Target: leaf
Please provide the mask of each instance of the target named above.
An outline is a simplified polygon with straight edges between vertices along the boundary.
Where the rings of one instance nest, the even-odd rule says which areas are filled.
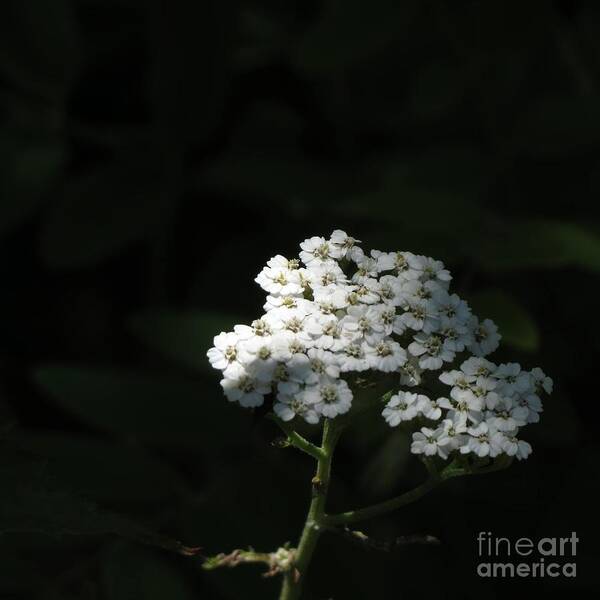
[[[523,154],[542,157],[567,156],[580,152],[585,152],[594,149],[600,141],[600,109],[597,97],[550,97],[546,96],[533,105],[517,125],[514,135],[513,143],[516,150]]]
[[[0,72],[24,88],[40,93],[46,97],[63,97],[78,69],[82,54],[78,27],[70,0],[56,0],[50,3],[43,0],[29,0],[25,2],[4,3],[2,18],[0,22]]]
[[[398,223],[407,222],[414,230],[413,223],[417,220],[427,227],[438,229],[448,229],[449,219],[453,226],[464,226],[470,223],[475,199],[484,186],[490,168],[488,162],[476,146],[458,145],[438,146],[415,156],[391,156],[380,166],[379,185],[362,196],[356,196],[348,203],[355,214],[368,215],[373,212],[373,203],[377,203],[378,210],[385,211],[386,219],[392,219]]]
[[[142,341],[168,358],[194,370],[211,368],[205,353],[213,344],[213,337],[222,332],[232,331],[235,324],[243,322],[243,319],[218,313],[202,312],[176,312],[164,310],[160,311],[147,311],[134,316],[129,323],[131,331]]]
[[[149,80],[150,103],[158,126],[168,141],[174,135],[176,140],[195,141],[204,139],[217,125],[223,109],[230,78],[229,70],[230,50],[231,46],[227,43],[231,35],[232,21],[228,17],[228,2],[222,0],[198,3],[172,2],[150,5],[150,38],[154,41],[150,46],[154,61]]]
[[[229,156],[208,166],[200,175],[198,183],[202,186],[207,185],[222,192],[249,195],[268,200],[285,200],[291,204],[300,201],[313,205],[322,205],[323,201],[331,201],[331,196],[344,191],[350,192],[356,184],[356,178],[354,173],[349,174],[333,167],[328,168],[295,156],[253,153]]]
[[[579,224],[545,220],[538,220],[509,225],[503,230],[486,236],[482,241],[482,247],[476,258],[486,269],[503,270],[514,270],[532,268],[558,268],[568,266],[575,266],[595,271],[600,270],[600,238]]]
[[[265,100],[252,105],[232,135],[231,146],[236,152],[231,154],[230,159],[239,164],[254,159],[258,167],[263,160],[274,161],[278,164],[285,160],[285,151],[289,152],[290,156],[287,160],[294,160],[295,149],[301,141],[301,137],[306,127],[305,119],[293,108],[278,102]],[[298,157],[295,160],[306,165],[307,171],[311,166],[309,162]],[[254,151],[259,155],[254,157]]]
[[[457,66],[445,61],[436,60],[433,64],[427,66],[420,71],[413,88],[410,100],[413,112],[418,116],[426,118],[438,118],[455,109],[462,100],[469,82],[468,74]]]
[[[323,14],[307,32],[301,41],[296,53],[295,62],[298,67],[312,74],[321,74],[343,70],[365,61],[384,49],[391,43],[402,38],[412,22],[415,4],[411,2],[396,2],[392,0],[374,0],[366,4],[357,0],[332,0],[326,4]]]
[[[13,409],[5,400],[0,398],[0,439],[4,438],[17,423],[16,417]]]
[[[32,216],[44,200],[44,194],[55,184],[62,172],[65,162],[65,147],[59,138],[36,138],[30,139],[23,133],[3,131],[0,134],[0,201],[0,236],[10,231]]]
[[[245,70],[260,68],[271,62],[279,60],[281,56],[289,56],[290,46],[293,42],[292,27],[289,23],[284,23],[282,19],[254,7],[255,8],[242,10],[239,27],[244,41],[240,46],[236,54],[237,64]]]
[[[187,584],[183,573],[165,560],[164,558],[144,549],[123,544],[118,544],[108,553],[103,562],[103,578],[108,600],[193,600],[195,596]]]
[[[138,507],[163,505],[172,500],[186,487],[181,477],[163,461],[134,446],[80,435],[72,435],[53,433],[44,434],[18,430],[10,438],[11,442],[24,451],[46,458],[46,470],[59,485],[77,481],[77,494],[105,505],[131,503]]]
[[[186,379],[121,370],[97,368],[82,368],[64,365],[49,365],[38,369],[34,373],[35,382],[63,409],[93,427],[123,436],[181,446],[200,445],[208,451],[215,450],[247,433],[249,423],[248,414],[228,403],[221,395],[219,386],[211,381],[208,394],[207,387],[200,382]]]
[[[29,552],[19,552],[15,547],[14,540],[6,535],[0,536],[0,560],[4,566],[0,574],[0,597],[10,598],[23,597],[32,597],[26,593],[31,593],[33,588],[40,585],[43,581],[43,575],[40,571],[39,566],[39,557],[33,557],[30,548],[28,548]]]
[[[50,211],[42,230],[41,249],[43,257],[49,266],[59,268],[75,268],[93,265],[114,255],[130,244],[155,233],[161,222],[161,215],[165,205],[157,191],[157,180],[149,164],[145,170],[138,165],[113,164],[88,173],[68,183],[65,187],[62,195]]]
[[[51,536],[114,535],[126,538],[141,543],[156,546],[184,554],[191,554],[193,550],[121,515],[101,508],[97,505],[79,497],[69,490],[58,488],[54,482],[48,481],[43,464],[28,457],[19,452],[15,453],[5,446],[1,448],[0,469],[0,477],[3,483],[3,492],[0,496],[0,534],[13,533],[37,533]]]
[[[348,215],[363,219],[373,219],[373,215],[385,215],[384,227],[378,220],[375,234],[369,241],[374,244],[389,245],[424,253],[428,255],[450,257],[472,252],[472,233],[481,217],[481,209],[478,203],[480,193],[484,188],[489,167],[487,160],[475,146],[456,145],[435,147],[416,156],[393,156],[380,166],[378,185],[367,191],[354,193],[343,203],[339,203],[337,207],[346,219]]]
[[[513,297],[499,290],[489,290],[470,296],[469,302],[475,312],[481,319],[488,318],[492,319],[498,326],[503,342],[521,350],[530,351],[537,351],[539,344],[539,332],[536,323],[523,307],[515,301]]]

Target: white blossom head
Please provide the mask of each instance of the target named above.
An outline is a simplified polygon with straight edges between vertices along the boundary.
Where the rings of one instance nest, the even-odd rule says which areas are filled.
[[[473,314],[467,302],[450,290],[452,275],[441,261],[402,250],[364,252],[359,245],[360,241],[337,229],[328,237],[314,236],[302,241],[298,257],[273,256],[255,279],[266,293],[265,313],[249,325],[236,325],[233,332],[219,333],[207,355],[212,366],[222,372],[221,384],[227,399],[249,409],[267,404],[281,421],[302,420],[312,425],[352,413],[355,397],[367,382],[387,381],[391,387],[381,414],[390,427],[404,427],[413,433],[412,453],[438,459],[469,455],[481,460],[502,455],[524,459],[531,453],[531,445],[518,437],[523,427],[539,421],[543,407],[541,397],[552,392],[553,382],[539,367],[527,372],[518,363],[494,364],[487,357],[498,347],[501,337],[495,322]]]

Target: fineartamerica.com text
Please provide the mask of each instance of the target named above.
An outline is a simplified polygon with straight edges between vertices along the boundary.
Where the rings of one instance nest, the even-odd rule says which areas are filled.
[[[508,538],[495,536],[490,532],[479,532],[477,539],[477,548],[480,559],[476,569],[477,573],[480,577],[523,577],[539,578],[552,577],[565,577],[572,578],[576,577],[576,564],[575,560],[579,539],[574,531],[564,537],[546,537],[536,540],[526,537],[522,537],[513,541]]]

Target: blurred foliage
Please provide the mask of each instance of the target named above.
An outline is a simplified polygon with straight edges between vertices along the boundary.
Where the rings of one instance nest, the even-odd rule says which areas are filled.
[[[13,452],[8,447],[3,447],[2,461],[0,474],[5,487],[1,500],[0,533],[39,533],[52,536],[96,536],[109,534],[128,538],[144,544],[156,545],[175,552],[179,551],[181,547],[178,542],[165,538],[123,516],[101,509],[91,502],[79,497],[75,493],[58,488],[47,474],[42,463]]]
[[[522,350],[529,351],[537,350],[539,345],[539,335],[537,326],[528,313],[505,292],[494,290],[487,290],[473,295],[468,299],[475,313],[492,319],[499,328],[502,336],[502,342]]]
[[[598,519],[573,496],[556,492],[598,449],[587,373],[595,369],[600,336],[595,316],[600,260],[600,224],[595,209],[600,188],[600,8],[590,0],[455,2],[320,0],[284,3],[271,1],[9,0],[0,7],[0,237],[4,288],[0,326],[0,473],[4,481],[0,509],[0,597],[50,599],[273,598],[278,582],[262,580],[252,569],[204,573],[197,558],[184,558],[150,546],[174,548],[176,538],[212,553],[252,544],[262,551],[296,539],[309,495],[310,464],[302,457],[268,445],[278,432],[226,402],[204,356],[214,334],[258,313],[265,299],[252,280],[270,255],[295,253],[300,240],[342,227],[371,247],[408,249],[442,258],[453,271],[455,288],[483,315],[498,322],[505,342],[497,358],[541,366],[555,378],[557,392],[531,437],[536,452],[527,465],[482,482],[458,482],[400,514],[367,525],[375,535],[434,534],[444,545],[386,556],[366,554],[334,537],[325,537],[309,582],[307,598],[398,598],[398,571],[405,597],[496,598],[514,590],[508,582],[479,580],[473,575],[475,531],[486,529],[517,537],[577,533],[591,539]],[[405,434],[389,431],[375,414],[342,441],[332,493],[333,510],[380,499],[417,483],[424,475],[408,456]],[[535,592],[550,598],[565,594],[559,583],[539,581]],[[592,569],[577,578],[578,590],[590,590]],[[553,532],[552,521],[567,529]]]

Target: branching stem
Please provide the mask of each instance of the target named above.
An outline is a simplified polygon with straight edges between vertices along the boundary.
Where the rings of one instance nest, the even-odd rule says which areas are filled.
[[[419,499],[444,481],[456,477],[475,474],[483,474],[503,469],[510,465],[512,459],[508,457],[500,457],[481,466],[469,463],[468,458],[459,456],[441,471],[437,469],[435,461],[428,457],[423,460],[429,474],[428,479],[417,487],[394,498],[366,507],[329,516],[325,510],[331,475],[331,468],[334,450],[341,434],[348,422],[339,419],[333,420],[325,420],[321,447],[316,446],[298,434],[284,422],[273,416],[272,417],[287,435],[288,442],[311,456],[317,460],[317,470],[312,482],[312,497],[306,520],[298,546],[294,553],[293,568],[285,571],[279,600],[300,600],[306,574],[321,534],[325,531],[340,528],[354,536],[367,537],[359,532],[352,532],[348,529],[349,525],[390,513]]]
[[[417,487],[401,495],[386,501],[363,508],[345,512],[334,515],[327,516],[326,520],[326,524],[330,526],[335,526],[352,524],[386,514],[417,500],[430,491],[440,483],[442,479],[438,477],[432,477]]]
[[[312,481],[312,497],[304,528],[295,555],[296,574],[289,573],[285,574],[279,600],[298,600],[301,596],[305,576],[320,536],[325,527],[326,514],[325,509],[330,480],[332,459],[335,447],[343,430],[343,426],[327,419],[324,425],[322,443],[319,454],[316,474]]]

